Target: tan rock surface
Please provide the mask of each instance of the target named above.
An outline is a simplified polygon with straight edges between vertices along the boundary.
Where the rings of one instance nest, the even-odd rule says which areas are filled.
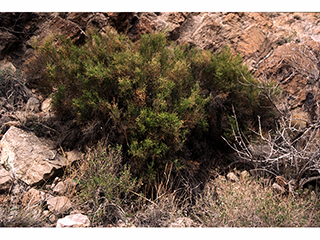
[[[10,128],[3,137],[0,142],[1,151],[0,158],[1,163],[7,162],[12,173],[21,180],[31,186],[38,184],[50,178],[58,170],[66,166],[68,163],[67,159],[60,155],[54,148],[49,140],[41,139],[35,136],[35,134],[31,132],[27,132],[15,127],[10,127]]]
[[[2,166],[0,164],[0,193],[1,191],[5,191],[9,190],[9,189],[12,184],[12,179],[9,172]]]
[[[62,213],[69,211],[72,207],[72,205],[70,199],[64,196],[60,196],[56,197],[48,198],[47,203],[49,211],[54,212],[56,215]]]

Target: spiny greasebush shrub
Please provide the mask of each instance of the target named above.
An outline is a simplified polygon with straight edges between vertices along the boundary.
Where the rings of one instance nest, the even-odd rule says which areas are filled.
[[[124,136],[126,144],[129,162],[133,169],[150,182],[155,178],[157,172],[161,172],[167,161],[178,162],[176,153],[181,150],[192,130],[206,131],[210,125],[207,118],[214,118],[215,112],[208,111],[208,103],[215,104],[214,96],[221,94],[225,96],[229,105],[241,106],[247,108],[258,105],[259,92],[249,84],[255,81],[245,66],[241,63],[241,57],[232,55],[227,47],[218,55],[185,45],[179,46],[167,42],[165,33],[155,33],[142,35],[139,42],[133,43],[125,36],[108,29],[104,33],[93,31],[88,31],[86,44],[79,46],[73,43],[71,39],[59,36],[57,42],[53,38],[38,48],[38,55],[30,65],[30,69],[41,75],[39,85],[44,92],[52,92],[53,105],[58,113],[73,115],[77,119],[77,123],[82,126],[90,122],[98,120],[112,125],[115,133]],[[244,76],[248,82],[244,85],[239,82]],[[204,90],[208,90],[211,94],[203,94]]]

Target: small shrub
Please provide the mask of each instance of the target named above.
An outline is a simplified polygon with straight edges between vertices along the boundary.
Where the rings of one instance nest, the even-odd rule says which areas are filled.
[[[99,202],[97,196],[97,190],[102,190],[107,201],[112,203],[121,205],[127,203],[130,199],[131,191],[136,191],[139,187],[139,183],[137,179],[132,177],[129,166],[123,166],[121,162],[122,160],[122,151],[121,146],[112,147],[110,146],[106,147],[101,143],[99,143],[96,148],[90,149],[89,148],[83,164],[78,172],[78,176],[75,177],[79,183],[81,189],[80,193],[80,197],[83,201],[87,201],[93,199],[98,206]]]

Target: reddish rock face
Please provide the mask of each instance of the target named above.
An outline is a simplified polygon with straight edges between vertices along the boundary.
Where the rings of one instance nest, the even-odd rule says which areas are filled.
[[[203,12],[199,13],[169,12],[156,13],[150,12],[137,13],[131,12],[99,13],[77,12],[69,13],[0,13],[0,33],[2,37],[0,43],[0,52],[4,51],[1,56],[11,55],[19,45],[21,58],[28,49],[28,40],[35,35],[39,41],[52,34],[64,34],[77,41],[83,40],[82,32],[91,27],[102,29],[108,25],[120,32],[129,36],[131,40],[136,41],[140,39],[141,34],[157,31],[167,31],[169,39],[181,43],[190,43],[201,48],[216,51],[220,50],[224,45],[229,45],[237,53],[241,53],[252,69],[256,69],[255,65],[273,49],[290,41],[301,40],[308,38],[320,39],[320,28],[316,13],[235,13]],[[15,19],[19,19],[18,24],[15,24]]]
[[[280,83],[284,90],[284,94],[289,96],[289,102],[290,107],[295,108],[303,105],[309,93],[315,95],[316,89],[317,87],[315,83],[319,77],[319,63],[318,65],[320,54],[320,43],[313,40],[308,40],[299,44],[294,42],[280,46],[274,50],[266,60],[261,63],[258,70],[255,74],[258,79],[267,79],[272,80],[277,83]],[[319,95],[316,100],[320,100]]]

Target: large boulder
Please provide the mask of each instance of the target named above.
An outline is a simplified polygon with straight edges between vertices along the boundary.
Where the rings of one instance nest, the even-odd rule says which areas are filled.
[[[3,137],[0,142],[1,153],[0,154],[0,163],[7,166],[7,170],[14,176],[31,186],[37,185],[50,178],[58,171],[75,161],[75,158],[68,159],[59,154],[50,141],[45,139],[39,139],[34,133],[25,131],[16,127],[12,126]]]

